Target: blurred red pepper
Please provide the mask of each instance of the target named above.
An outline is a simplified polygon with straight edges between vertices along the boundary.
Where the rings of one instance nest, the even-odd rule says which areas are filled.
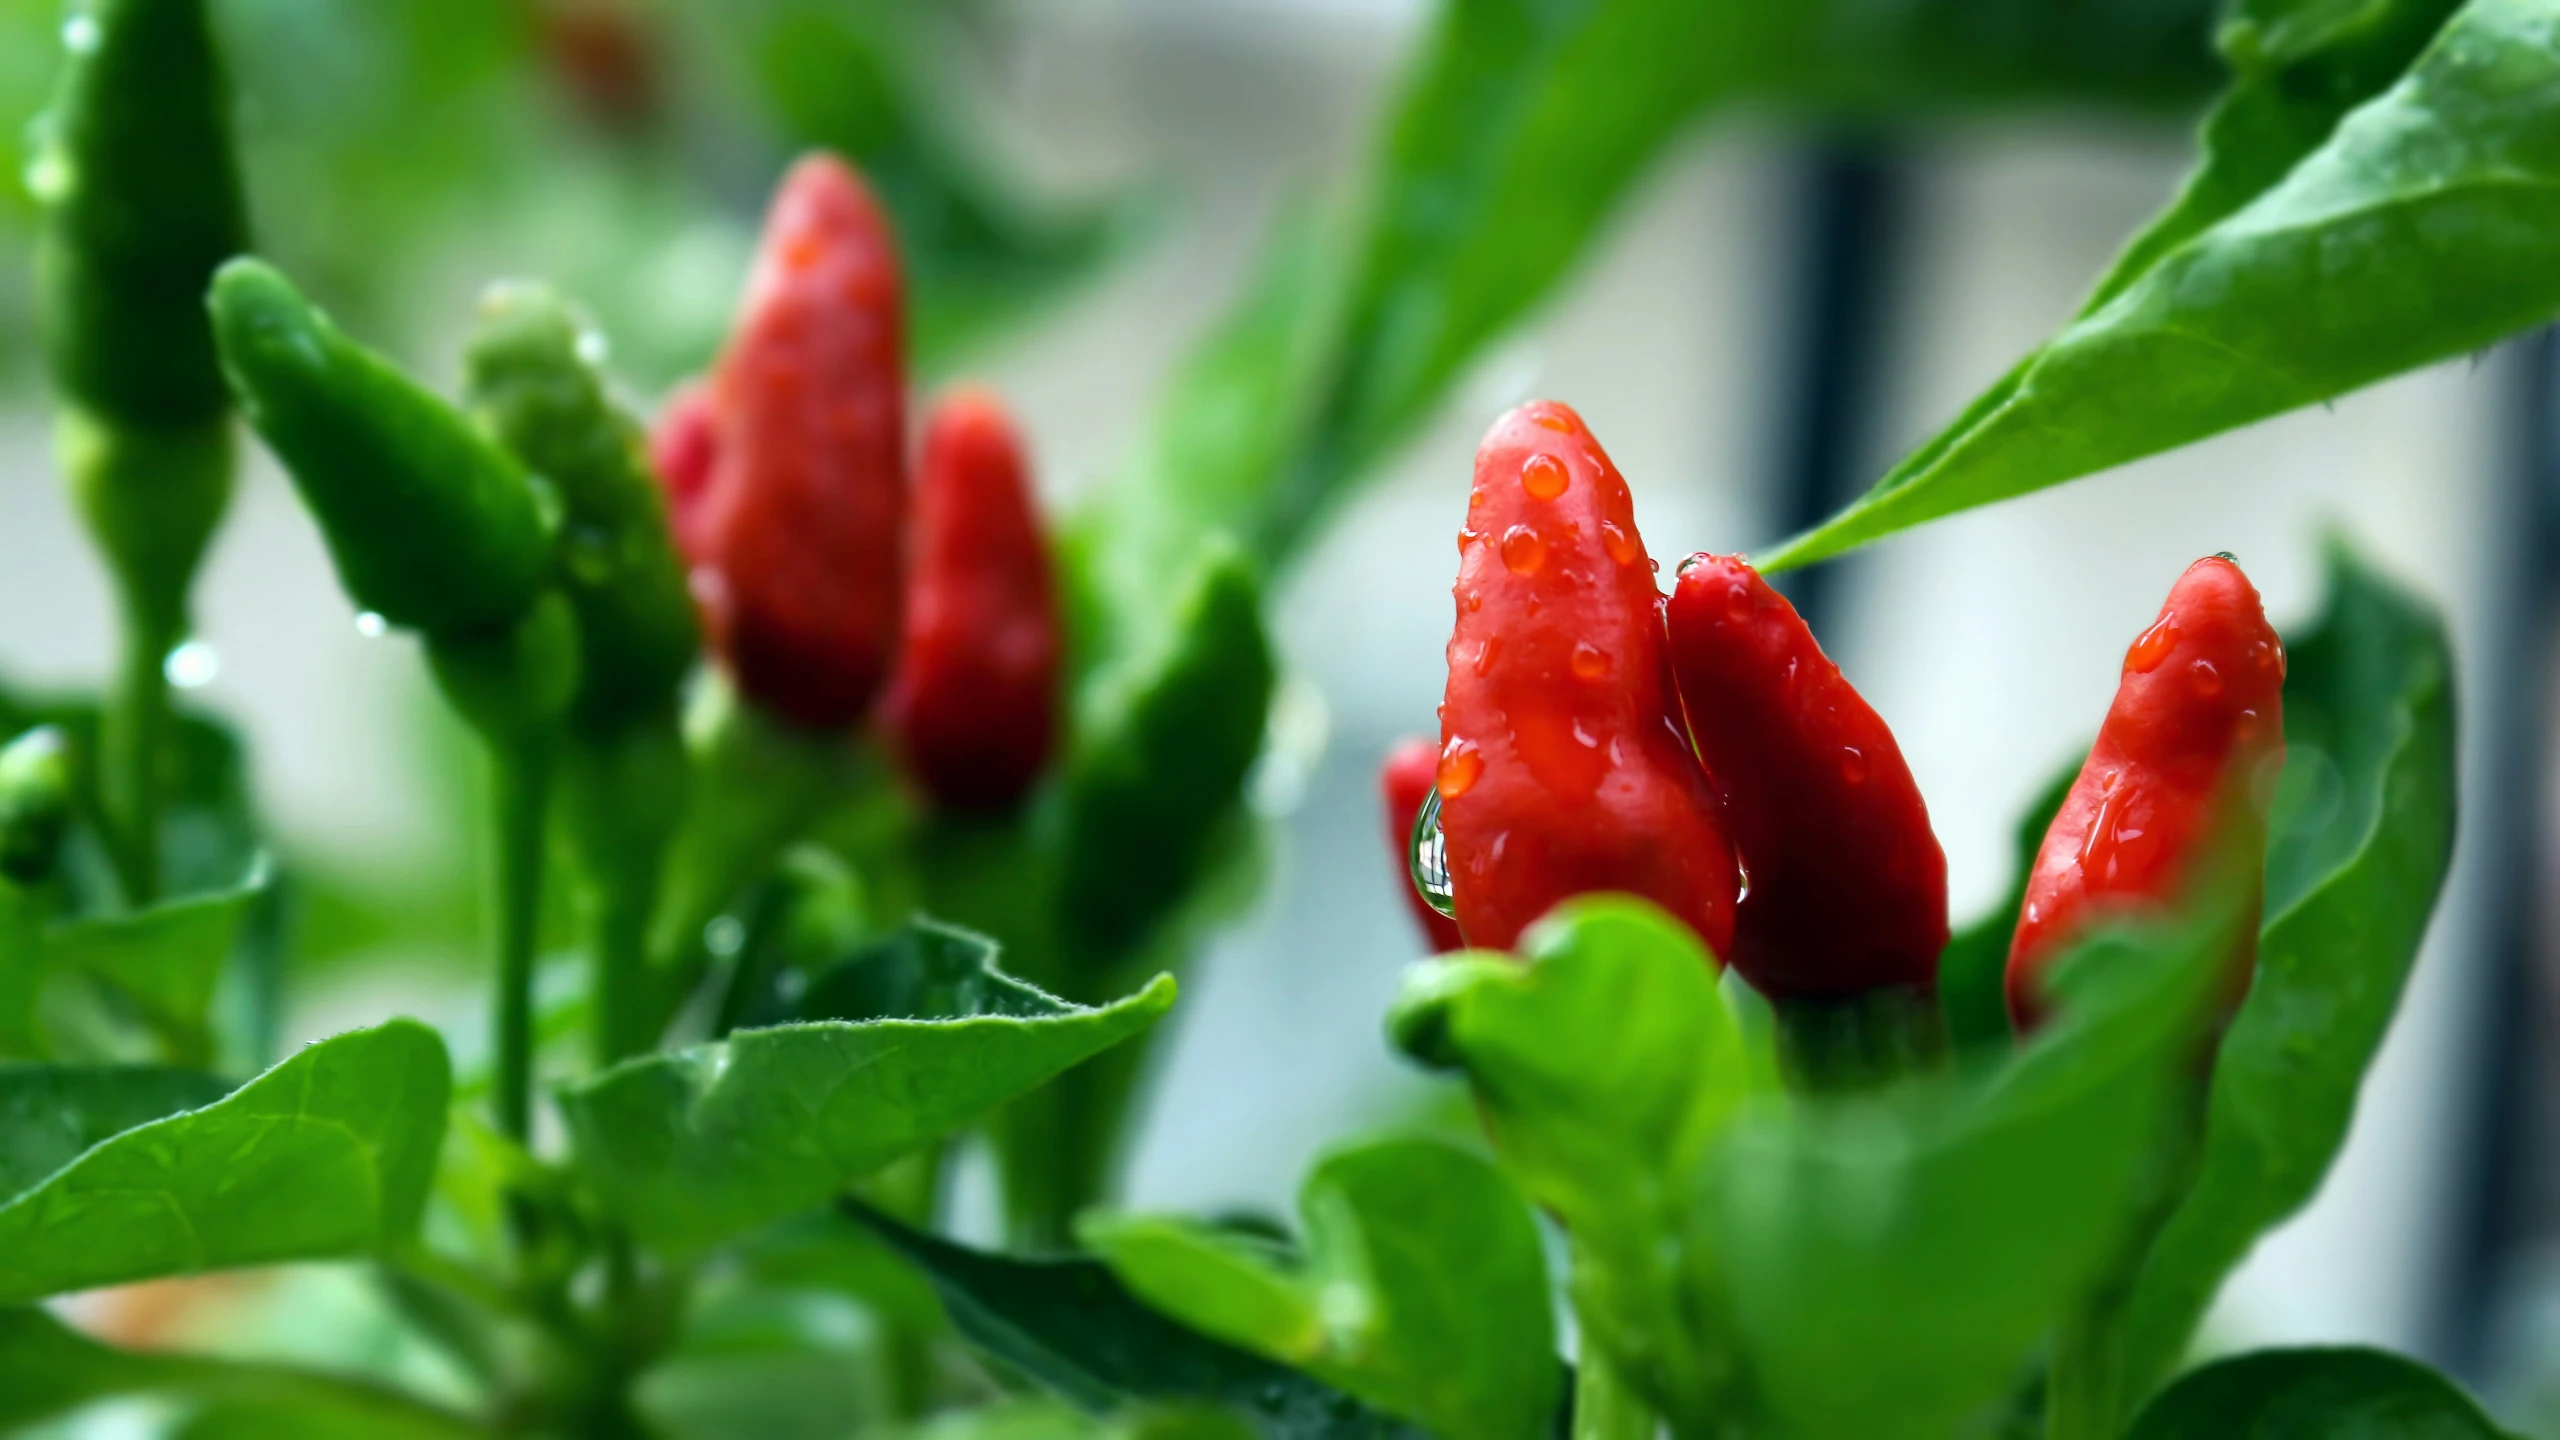
[[[743,694],[793,721],[815,728],[845,728],[863,719],[889,674],[900,629],[905,534],[903,316],[900,271],[887,216],[851,168],[822,153],[796,163],[776,195],[737,329],[710,382],[712,457],[709,480],[684,519],[707,636]],[[685,472],[668,477],[681,494]]]
[[[1528,924],[1567,896],[1596,891],[1628,891],[1652,900],[1688,924],[1720,956],[1732,943],[1737,872],[1715,799],[1679,723],[1666,663],[1661,603],[1624,481],[1575,412],[1560,404],[1537,401],[1497,420],[1478,452],[1461,554],[1436,785],[1459,926],[1473,945],[1508,949]]]
[[[717,453],[717,438],[710,391],[705,383],[693,380],[678,388],[665,400],[650,434],[651,465],[668,493],[670,522],[680,551],[690,565],[703,563],[704,541],[700,532],[701,503],[711,486]]]
[[[954,810],[1005,810],[1022,800],[1053,751],[1057,727],[1062,639],[1056,588],[1017,433],[1001,401],[984,390],[962,389],[942,399],[926,420],[916,488],[902,652],[883,715],[888,730],[909,771],[938,804]]]
[[[1888,727],[1827,658],[1792,605],[1739,556],[1701,555],[1682,563],[1667,609],[1671,662],[1697,750],[1720,796],[1745,877],[1729,960],[1757,990],[1774,998],[1835,999],[1889,986],[1929,988],[1947,938],[1945,862],[1917,785]]]
[[[2284,752],[2281,700],[2285,661],[2281,640],[2265,619],[2259,595],[2228,556],[2196,561],[2175,584],[2155,623],[2133,642],[2125,658],[2119,689],[2094,746],[2036,855],[2005,976],[2011,1017],[2023,1033],[2044,1019],[2043,983],[2048,966],[2104,919],[2156,907],[2174,895],[2216,816],[2235,816],[2261,832],[2248,853],[2261,852],[2267,802]],[[2244,993],[2255,960],[2255,914],[2233,963],[2235,994]],[[2237,806],[2225,802],[2232,785],[2243,786]]]
[[[1417,888],[1411,875],[1413,835],[1417,819],[1435,784],[1441,748],[1426,736],[1415,736],[1399,742],[1388,754],[1379,772],[1386,836],[1398,888],[1404,895],[1435,954],[1466,948],[1456,921],[1433,907]]]

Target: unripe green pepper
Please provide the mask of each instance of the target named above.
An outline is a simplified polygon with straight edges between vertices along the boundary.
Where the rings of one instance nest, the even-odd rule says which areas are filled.
[[[170,725],[164,657],[187,635],[192,582],[230,499],[233,471],[225,391],[201,298],[215,268],[248,247],[245,207],[231,145],[230,90],[202,0],[78,0],[63,27],[66,58],[52,105],[32,129],[27,182],[43,216],[36,265],[42,339],[58,399],[57,455],[75,502],[111,573],[120,612],[123,653],[100,735],[105,835],[129,899],[147,902],[157,890],[163,774]]]
[[[37,886],[51,876],[72,811],[72,776],[64,735],[54,727],[44,726],[26,731],[0,748],[0,878],[22,886]]]
[[[64,31],[69,52],[53,106],[38,126],[28,180],[47,218],[38,263],[46,352],[62,396],[91,415],[116,427],[167,431],[218,425],[228,405],[202,309],[203,290],[217,266],[248,248],[245,211],[231,145],[230,94],[202,0],[90,0],[74,7]]]
[[[360,607],[432,637],[500,630],[523,618],[551,577],[557,501],[505,451],[481,435],[463,416],[377,355],[348,339],[274,268],[252,258],[223,266],[209,299],[225,375],[247,418],[285,466],[320,526],[345,588]]]
[[[634,420],[613,406],[598,368],[585,357],[595,332],[571,306],[544,286],[509,283],[493,288],[482,299],[480,324],[466,359],[468,405],[476,419],[520,462],[553,485],[565,511],[559,539],[562,579],[579,624],[583,669],[571,719],[580,730],[601,735],[639,717],[673,719],[677,694],[699,651],[698,627],[660,489],[648,469],[643,432]]]
[[[1241,550],[1221,541],[1205,553],[1182,595],[1167,642],[1122,670],[1077,728],[1080,741],[1066,777],[1060,884],[1061,921],[1073,948],[1110,964],[1141,943],[1198,880],[1217,828],[1231,813],[1261,745],[1276,674],[1274,657],[1259,616],[1260,582]]]

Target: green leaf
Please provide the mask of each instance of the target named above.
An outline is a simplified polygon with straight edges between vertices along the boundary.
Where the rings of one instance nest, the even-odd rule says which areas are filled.
[[[181,1111],[212,1104],[231,1088],[224,1081],[192,1071],[168,1067],[0,1064],[0,1199],[16,1196],[111,1136]]]
[[[2189,1374],[2154,1401],[2130,1430],[2127,1440],[2222,1440],[2239,1435],[2256,1440],[2343,1440],[2347,1437],[2393,1437],[2398,1440],[2504,1440],[2506,1434],[2451,1380],[2419,1363],[2381,1351],[2345,1347],[2263,1351],[2212,1364]]]
[[[440,1440],[480,1433],[459,1418],[369,1383],[271,1365],[232,1362],[178,1354],[122,1352],[75,1332],[40,1307],[0,1307],[0,1428],[11,1431],[116,1395],[155,1394],[212,1400],[237,1414],[256,1416],[260,1423],[221,1432],[274,1437],[379,1436],[391,1440]]]
[[[1106,1414],[1138,1402],[1199,1402],[1232,1406],[1253,1416],[1270,1440],[1421,1440],[1422,1432],[1378,1413],[1312,1378],[1190,1330],[1138,1301],[1104,1265],[1088,1258],[1017,1259],[970,1250],[905,1227],[875,1211],[849,1205],[848,1209],[929,1276],[956,1328],[990,1357],[1089,1413]]]
[[[2545,0],[2473,0],[2446,24],[2397,84],[2343,116],[2314,150],[2287,164],[2284,149],[2318,127],[2317,107],[2262,138],[2215,134],[2232,158],[2217,154],[2150,241],[2139,242],[2101,300],[1845,511],[1762,559],[1764,570],[1807,564],[1929,519],[2030,492],[2358,388],[2401,371],[2477,348],[2549,316],[2560,296],[2560,56]],[[2394,8],[2366,30],[2338,27],[2334,55],[2349,93],[2425,23],[2419,8]],[[2243,200],[2241,193],[2275,170],[2283,177]]]
[[[235,951],[243,926],[254,908],[268,897],[272,883],[268,868],[261,859],[240,885],[181,896],[138,911],[78,919],[50,928],[44,942],[46,963],[56,970],[86,973],[110,984],[136,1003],[147,1018],[182,1051],[200,1050],[202,1026],[224,966]]]
[[[1782,1433],[1942,1437],[2005,1396],[2058,1322],[2118,1263],[2143,1216],[2156,1209],[2193,1104],[2198,1066],[2236,926],[2246,923],[2257,857],[2226,844],[2204,863],[2197,895],[2177,921],[2098,935],[2075,950],[2060,978],[2069,998],[2059,1018],[2011,1060],[1983,1074],[1945,1082],[1913,1081],[1866,1099],[1753,1107],[1710,1160],[1701,1191],[1717,1272],[1694,1285],[1697,1301],[1728,1317],[1752,1401]]]
[[[1722,1347],[1682,1293],[1687,1268],[1698,1259],[1688,1221],[1691,1179],[1750,1094],[1775,1082],[1756,1061],[1717,984],[1713,961],[1689,930],[1643,901],[1592,897],[1564,904],[1525,938],[1526,967],[1506,955],[1468,954],[1415,966],[1389,1019],[1397,1045],[1424,1063],[1465,1069],[1506,1167],[1530,1197],[1561,1220],[1575,1246],[1572,1294],[1588,1335],[1607,1347],[1618,1370],[1661,1402],[1695,1414],[1711,1408],[1722,1382]]]
[[[2129,1394],[2136,1398],[2176,1363],[2219,1286],[2261,1235],[2309,1201],[2346,1139],[2361,1082],[2396,1010],[2451,858],[2456,790],[2452,653],[2440,616],[2338,546],[2329,557],[2329,600],[2318,625],[2292,645],[2285,694],[2286,768],[2270,823],[2266,907],[2255,980],[2218,1052],[2198,1177],[2149,1253],[2126,1318]]]
[[[1077,1231],[1138,1297],[1202,1332],[1301,1370],[1439,1434],[1532,1440],[1550,1430],[1561,1387],[1543,1252],[1533,1217],[1500,1172],[1481,1158],[1438,1141],[1388,1138],[1336,1153],[1317,1165],[1300,1196],[1308,1248],[1303,1260],[1260,1239],[1170,1218],[1089,1216]]]
[[[949,1013],[848,1022],[814,1022],[735,1032],[723,1041],[631,1061],[557,1092],[580,1165],[609,1209],[652,1245],[690,1255],[758,1225],[815,1207],[866,1173],[978,1120],[998,1105],[1150,1027],[1174,1002],[1174,981],[1161,975],[1134,994],[1095,1009],[1075,1006],[989,974],[973,985],[947,984],[924,1002],[963,1006]]]
[[[314,1044],[219,1101],[116,1134],[0,1206],[0,1305],[127,1281],[266,1263],[361,1254],[398,1244],[416,1225],[441,1139],[451,1080],[445,1052],[434,1032],[412,1021],[397,1020]]]

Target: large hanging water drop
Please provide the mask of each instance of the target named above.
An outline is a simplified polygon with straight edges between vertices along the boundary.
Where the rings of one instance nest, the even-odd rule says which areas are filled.
[[[1436,790],[1428,794],[1417,816],[1412,830],[1408,857],[1410,878],[1416,890],[1431,908],[1443,916],[1455,918],[1454,889],[1447,861],[1445,838],[1440,825],[1441,797]]]

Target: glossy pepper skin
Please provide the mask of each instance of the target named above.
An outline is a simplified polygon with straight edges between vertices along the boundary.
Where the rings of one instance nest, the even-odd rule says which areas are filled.
[[[92,0],[72,8],[60,89],[35,133],[28,180],[47,217],[37,267],[46,351],[59,393],[95,418],[117,426],[164,431],[217,425],[228,406],[203,308],[204,289],[217,266],[248,249],[246,213],[231,143],[230,90],[202,0]]]
[[[1888,727],[1825,655],[1797,611],[1740,556],[1697,555],[1682,564],[1666,610],[1671,661],[1698,754],[1711,776],[1748,884],[1738,904],[1730,963],[1762,993],[1777,999],[1833,999],[1887,986],[1930,987],[1948,935],[1945,862],[1916,783]]]
[[[962,389],[939,401],[926,419],[914,494],[908,581],[898,668],[882,714],[894,746],[908,771],[939,807],[966,811],[1003,811],[1021,802],[1051,756],[1057,735],[1062,640],[1058,593],[1017,430],[1000,400],[984,390]]]
[[[210,303],[224,370],[242,411],[283,464],[318,523],[344,586],[358,606],[432,637],[467,635],[511,625],[526,615],[552,575],[556,504],[506,451],[481,434],[463,415],[343,334],[271,265],[247,258],[226,264],[216,277]]]
[[[1668,675],[1659,598],[1624,480],[1574,411],[1554,402],[1533,402],[1499,418],[1479,448],[1461,552],[1436,782],[1459,927],[1475,946],[1509,949],[1528,925],[1563,898],[1591,891],[1626,891],[1652,900],[1688,924],[1720,956],[1732,944],[1737,878],[1735,859],[1706,778],[1682,733]]]
[[[581,351],[590,323],[561,297],[539,285],[506,284],[487,292],[465,361],[467,403],[473,415],[514,457],[555,486],[564,512],[559,538],[562,585],[576,614],[581,645],[580,687],[570,715],[582,731],[600,735],[634,719],[670,716],[699,648],[698,627],[667,518],[666,504],[646,465],[640,428],[609,400],[604,377]]]
[[[1386,838],[1397,888],[1404,896],[1435,954],[1466,948],[1456,921],[1434,909],[1416,888],[1411,876],[1412,837],[1417,818],[1435,786],[1441,748],[1426,736],[1415,736],[1398,743],[1386,757],[1378,774]]]
[[[707,636],[743,694],[794,722],[818,730],[848,727],[865,718],[891,670],[901,622],[905,502],[903,299],[899,265],[887,215],[852,170],[834,157],[817,154],[794,165],[774,200],[737,329],[711,380],[713,470],[696,514],[687,515]]]
[[[2284,751],[2282,718],[2283,648],[2252,585],[2233,561],[2220,555],[2195,562],[2174,585],[2156,621],[2128,649],[2117,694],[2086,761],[2044,839],[2032,868],[2005,976],[2011,1019],[2023,1033],[2044,1019],[2043,984],[2046,969],[2099,922],[2160,905],[2175,896],[2217,817],[2252,826],[2245,853],[2261,853],[2266,808]],[[2254,961],[2256,924],[2250,923],[2234,964],[2234,990],[2244,990]]]
[[[650,433],[648,458],[666,493],[669,520],[679,552],[691,563],[700,563],[705,547],[700,524],[703,497],[709,492],[718,446],[709,388],[705,383],[696,380],[681,386],[667,398]]]

